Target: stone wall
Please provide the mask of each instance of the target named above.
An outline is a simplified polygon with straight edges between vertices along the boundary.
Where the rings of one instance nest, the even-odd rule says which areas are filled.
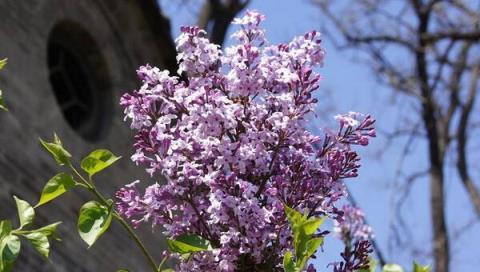
[[[146,62],[160,66],[169,56],[162,55],[162,46],[143,15],[144,11],[136,0],[84,0],[80,1],[62,0],[1,0],[0,5],[0,58],[9,57],[8,65],[0,72],[0,83],[9,112],[0,114],[0,218],[16,219],[16,211],[12,195],[16,195],[32,203],[38,201],[39,194],[46,181],[61,170],[37,142],[39,137],[50,139],[53,132],[57,133],[76,159],[80,159],[91,150],[101,147],[107,148],[124,157],[116,166],[97,176],[97,184],[106,195],[112,195],[120,186],[137,178],[148,180],[142,169],[133,165],[129,159],[131,152],[132,134],[127,124],[123,120],[122,111],[118,103],[121,94],[138,86],[134,69]],[[109,76],[109,95],[106,102],[109,106],[102,109],[107,118],[103,128],[105,132],[100,140],[93,142],[86,141],[67,123],[58,104],[50,83],[47,61],[47,46],[50,32],[59,23],[65,21],[75,22],[88,32],[95,41],[105,61]],[[44,260],[28,246],[24,246],[13,271],[111,271],[123,267],[136,271],[147,271],[143,257],[118,223],[113,223],[111,228],[90,250],[80,239],[76,230],[76,220],[80,205],[91,197],[77,189],[54,202],[38,209],[36,223],[42,224],[63,220],[60,230],[61,242],[52,242],[51,262]],[[152,235],[147,227],[140,236],[148,237],[149,245],[158,258],[161,249],[158,235]]]

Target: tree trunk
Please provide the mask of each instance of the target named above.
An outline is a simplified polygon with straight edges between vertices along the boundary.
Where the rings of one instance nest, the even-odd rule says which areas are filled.
[[[430,176],[431,198],[430,197],[433,235],[434,266],[436,272],[449,272],[449,244],[445,216],[444,183],[443,170],[441,166],[432,165],[430,172]]]
[[[436,272],[449,272],[449,243],[446,223],[445,212],[444,183],[444,171],[443,173],[445,147],[446,139],[441,137],[439,132],[439,123],[435,114],[438,106],[435,102],[429,82],[429,77],[426,56],[426,52],[428,45],[426,41],[423,37],[428,31],[429,18],[431,9],[422,8],[421,1],[411,0],[414,6],[419,20],[418,31],[418,40],[419,48],[415,53],[416,71],[421,94],[422,116],[423,121],[427,135],[429,154],[430,168],[429,173],[431,194],[430,198],[433,239],[434,267]],[[440,127],[443,129],[448,129],[448,127]]]

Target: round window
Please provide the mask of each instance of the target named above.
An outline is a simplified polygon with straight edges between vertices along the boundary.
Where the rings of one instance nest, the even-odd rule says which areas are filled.
[[[63,22],[56,25],[51,32],[48,41],[48,57],[49,79],[58,104],[66,121],[80,136],[89,141],[94,141],[100,139],[108,124],[109,111],[111,103],[110,80],[106,63],[94,39],[78,24],[70,22]]]

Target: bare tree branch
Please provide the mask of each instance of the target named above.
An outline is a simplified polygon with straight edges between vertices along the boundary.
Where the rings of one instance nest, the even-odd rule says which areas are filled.
[[[450,99],[447,112],[443,120],[445,124],[444,127],[449,128],[452,121],[454,115],[458,108],[459,104],[459,94],[461,90],[461,80],[467,61],[468,51],[472,43],[464,43],[458,54],[456,64],[452,68],[449,85],[448,83],[450,94]],[[450,141],[449,129],[444,129],[444,137],[448,141]]]
[[[422,40],[424,40],[427,44],[439,41],[445,39],[451,40],[454,41],[472,41],[472,42],[480,40],[480,32],[468,32],[464,33],[456,32],[451,31],[453,32],[446,32],[430,33],[426,33],[421,36]]]
[[[479,71],[480,67],[478,64],[472,71],[471,75],[470,82],[469,90],[467,100],[465,104],[462,109],[460,119],[457,131],[457,137],[458,143],[457,145],[458,153],[457,170],[475,208],[478,217],[480,217],[480,194],[474,183],[468,170],[468,166],[466,150],[467,142],[467,128],[469,120],[475,101],[478,90]]]
[[[201,10],[200,15],[199,21],[199,26],[207,30],[210,36],[209,37],[210,41],[217,44],[222,45],[224,42],[227,31],[231,21],[235,18],[235,16],[245,8],[250,2],[250,0],[230,0],[226,1],[218,0],[207,0]]]
[[[480,211],[480,194],[473,181],[468,169],[467,146],[469,122],[477,91],[478,64],[473,65],[469,53],[473,47],[472,52],[478,52],[480,37],[480,13],[474,3],[458,0],[410,0],[402,2],[403,8],[393,8],[383,1],[336,1],[316,0],[317,5],[336,31],[336,37],[341,36],[344,40],[339,49],[360,50],[364,52],[377,80],[397,92],[408,95],[417,102],[421,110],[417,113],[421,119],[428,150],[431,214],[435,271],[449,272],[450,249],[445,212],[445,170],[448,166],[445,161],[447,155],[458,157],[457,168],[462,181],[477,212]],[[400,172],[395,173],[402,178],[408,188],[412,182]],[[469,89],[464,86],[466,72],[471,74]],[[340,6],[339,2],[348,3],[346,11],[333,8]],[[457,141],[458,145],[456,150],[449,147],[452,141]],[[401,50],[402,61],[393,56]],[[407,196],[401,196],[399,207],[403,201]],[[461,98],[466,98],[466,102],[462,105]],[[452,128],[453,122],[458,127]],[[413,28],[409,22],[416,24]],[[417,136],[423,134],[416,132]]]

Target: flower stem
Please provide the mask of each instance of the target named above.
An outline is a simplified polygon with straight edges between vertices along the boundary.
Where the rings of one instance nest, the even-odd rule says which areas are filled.
[[[150,267],[152,268],[153,272],[159,272],[161,267],[157,268],[157,266],[152,256],[148,251],[143,243],[138,236],[127,222],[114,210],[113,212],[113,216],[123,227],[127,231],[129,235],[134,241],[148,262]],[[82,186],[86,187],[87,189],[95,195],[102,204],[108,206],[113,205],[97,190],[90,176],[88,180],[81,175],[75,168],[71,163],[68,165],[73,172],[81,181]]]
[[[155,262],[153,258],[139,238],[127,222],[116,212],[114,212],[114,216],[121,224],[129,234],[130,236],[135,242],[140,249],[147,260],[150,266],[154,272],[156,272],[160,271],[157,267]]]

